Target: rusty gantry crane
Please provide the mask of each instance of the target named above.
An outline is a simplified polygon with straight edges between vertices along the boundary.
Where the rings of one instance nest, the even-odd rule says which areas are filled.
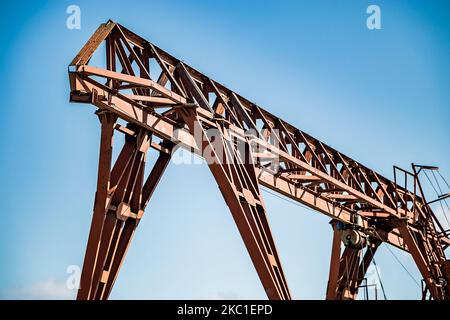
[[[101,125],[101,136],[97,188],[92,220],[77,299],[107,299],[111,291],[131,240],[148,203],[175,150],[180,147],[204,157],[231,212],[267,295],[271,299],[292,299],[268,222],[260,186],[266,187],[330,217],[334,233],[326,299],[354,299],[377,249],[383,242],[409,252],[423,277],[422,297],[437,299],[450,299],[450,263],[444,252],[450,243],[448,233],[439,222],[426,200],[418,176],[419,172],[431,168],[412,165],[412,171],[400,170],[402,181],[414,180],[409,185],[390,180],[298,129],[198,71],[115,22],[109,21],[99,27],[69,66],[70,101],[95,105]],[[106,68],[89,65],[90,58],[103,42],[106,42]],[[116,161],[112,166],[113,135],[115,131],[125,134],[125,142]],[[158,157],[148,177],[143,174],[149,149],[157,151]]]

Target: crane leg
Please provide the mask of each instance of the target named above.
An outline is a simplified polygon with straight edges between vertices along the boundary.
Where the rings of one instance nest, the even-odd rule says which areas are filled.
[[[418,268],[424,279],[426,286],[429,291],[432,298],[436,300],[450,300],[450,264],[449,260],[442,260],[437,263],[435,262],[441,257],[445,257],[444,253],[437,254],[441,248],[437,246],[428,238],[424,237],[422,233],[411,230],[404,222],[399,225],[399,230]]]
[[[290,293],[269,225],[263,200],[258,184],[252,157],[250,153],[250,145],[246,138],[234,141],[228,128],[222,127],[212,137],[209,131],[204,129],[201,122],[197,117],[194,109],[183,109],[185,119],[190,128],[191,132],[197,133],[197,145],[202,146],[203,155],[214,177],[229,208],[254,265],[267,295],[269,299],[291,299]]]
[[[143,129],[136,129],[136,136],[126,136],[126,141],[111,171],[113,133],[116,118],[107,112],[100,112],[99,116],[101,124],[101,139],[97,189],[92,220],[80,282],[80,286],[77,297],[78,300],[102,300],[108,298],[136,228],[143,215],[146,206],[152,194],[170,159],[170,154],[161,151],[161,153],[144,185],[144,172],[147,154],[151,141],[151,136],[149,132]]]
[[[369,243],[370,249],[367,250],[363,256],[363,250],[358,248],[352,248],[346,247],[341,255],[341,231],[336,228],[336,223],[332,223],[333,229],[333,239],[330,266],[329,277],[326,295],[326,300],[356,300],[358,289],[365,276],[367,270],[379,245],[379,242],[375,242]]]

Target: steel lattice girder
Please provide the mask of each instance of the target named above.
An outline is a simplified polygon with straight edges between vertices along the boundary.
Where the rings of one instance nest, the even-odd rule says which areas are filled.
[[[450,241],[423,197],[393,182],[291,125],[217,82],[211,79],[115,22],[109,21],[99,27],[69,66],[71,101],[95,105],[111,119],[120,118],[130,123],[129,128],[114,125],[116,129],[135,138],[144,134],[163,139],[164,145],[153,143],[147,145],[166,155],[163,167],[167,166],[173,146],[179,146],[204,157],[205,147],[222,149],[216,151],[237,152],[226,143],[229,132],[256,150],[247,165],[209,166],[233,215],[269,297],[287,299],[290,295],[268,225],[252,229],[250,221],[245,225],[239,222],[239,216],[259,215],[265,225],[265,212],[258,184],[269,188],[332,218],[351,225],[356,214],[360,217],[364,231],[377,242],[385,242],[411,253],[435,299],[449,298],[450,282],[443,286],[440,281],[449,278],[449,265],[444,252]],[[104,194],[112,191],[104,186],[110,184],[113,171],[109,173],[110,153],[108,147],[112,123],[104,124],[102,119],[102,140],[100,152],[99,180],[92,225],[83,270],[82,285],[79,298],[107,298],[112,284],[101,294],[97,289],[100,269],[106,266],[94,266],[92,259],[99,261],[97,256],[110,254],[108,247],[104,253],[93,250],[101,240],[102,233],[110,205],[117,210],[114,204],[106,202]],[[92,55],[104,40],[106,44],[106,67],[102,68],[89,65]],[[208,128],[221,133],[224,144],[217,146],[204,143]],[[262,238],[271,240],[263,245],[256,239],[247,236],[256,230],[264,230]],[[233,205],[244,193],[248,196],[247,205]],[[159,71],[150,70],[150,61],[156,61]],[[202,133],[199,140],[193,133],[196,126]],[[158,175],[148,178],[156,182],[164,170],[159,170]],[[120,208],[132,206],[129,199]],[[87,285],[86,278],[90,278],[89,289],[82,288]],[[135,215],[126,219],[139,221]],[[135,210],[144,210],[145,204]],[[224,192],[228,187],[233,193]],[[99,82],[102,77],[107,84]],[[91,293],[82,290],[97,290]],[[260,203],[259,208],[253,202]]]

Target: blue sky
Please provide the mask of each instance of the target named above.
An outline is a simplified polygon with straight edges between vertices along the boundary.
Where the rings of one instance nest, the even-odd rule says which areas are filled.
[[[115,20],[289,122],[392,179],[392,164],[409,168],[411,162],[440,165],[442,174],[449,179],[450,95],[450,5],[447,1],[176,1],[128,1],[120,1],[6,1],[0,13],[2,48],[0,55],[1,85],[3,92],[0,174],[3,199],[0,203],[4,227],[0,237],[0,298],[72,298],[75,293],[65,289],[68,265],[81,265],[90,222],[96,182],[99,135],[99,125],[92,106],[70,104],[67,65],[99,25],[111,18]],[[264,292],[229,212],[206,165],[170,165],[154,195],[136,235],[111,296],[115,299],[224,298],[265,299]],[[265,193],[268,215],[294,299],[324,299],[332,233],[326,217]],[[376,257],[388,299],[419,299],[420,290],[383,245]],[[366,28],[366,9],[369,4],[379,4],[382,14],[382,30],[371,31]],[[66,7],[72,3],[81,7],[81,30],[66,29]],[[393,250],[417,280],[421,278],[410,257]]]

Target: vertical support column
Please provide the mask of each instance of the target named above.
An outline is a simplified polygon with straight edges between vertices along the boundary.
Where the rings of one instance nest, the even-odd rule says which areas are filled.
[[[81,300],[90,299],[102,300],[108,298],[136,228],[144,213],[145,207],[166,167],[170,159],[170,155],[161,153],[155,165],[144,186],[144,172],[147,154],[150,144],[151,136],[147,130],[129,127],[137,132],[135,136],[126,136],[126,141],[111,171],[111,161],[112,139],[107,138],[112,135],[114,124],[106,121],[102,128],[102,139],[100,151],[99,181],[94,208],[94,215],[86,252],[77,299]]]
[[[354,248],[346,247],[341,256],[341,232],[337,227],[337,221],[333,221],[331,222],[333,229],[333,238],[331,256],[329,278],[327,287],[326,298],[328,300],[355,300],[357,296],[358,290],[376,251],[379,246],[380,242],[374,239],[367,245],[371,247],[366,251],[363,257],[362,255],[363,251],[362,248]]]
[[[357,288],[359,265],[360,258],[362,250],[361,249],[345,248],[340,258],[339,267],[339,272],[337,278],[338,279],[336,284],[334,284],[336,291],[327,293],[327,299],[336,300],[352,300],[356,299]]]
[[[99,162],[97,184],[97,189],[95,197],[93,214],[83,266],[80,281],[80,287],[78,292],[77,299],[88,299],[92,283],[92,273],[95,264],[97,253],[97,248],[103,228],[103,223],[109,187],[109,180],[112,156],[112,150],[114,126],[117,117],[111,113],[100,110],[97,114],[100,120],[101,126],[101,136]]]
[[[336,221],[332,221],[331,223],[333,230],[333,235],[331,255],[329,277],[327,286],[326,299],[329,300],[334,300],[336,297],[337,288],[340,274],[339,273],[340,268],[341,246],[342,241],[341,240],[341,232],[337,229],[336,225]]]
[[[197,111],[193,108],[181,109],[182,115],[197,140],[197,145],[202,147],[203,155],[213,175],[230,210],[264,288],[269,299],[292,299],[284,274],[267,218],[263,200],[259,188],[249,144],[246,138],[240,137],[239,148],[230,136],[228,129],[224,127],[222,122],[217,121],[218,132],[212,138],[197,117]]]
[[[444,282],[440,282],[441,279],[446,281],[450,281],[446,275],[445,268],[445,261],[440,265],[437,263],[432,263],[430,260],[433,255],[429,248],[432,246],[426,242],[430,241],[423,237],[421,233],[412,232],[406,223],[401,223],[398,229],[408,247],[408,249],[414,260],[420,272],[433,299],[438,300],[450,300],[450,295]]]

